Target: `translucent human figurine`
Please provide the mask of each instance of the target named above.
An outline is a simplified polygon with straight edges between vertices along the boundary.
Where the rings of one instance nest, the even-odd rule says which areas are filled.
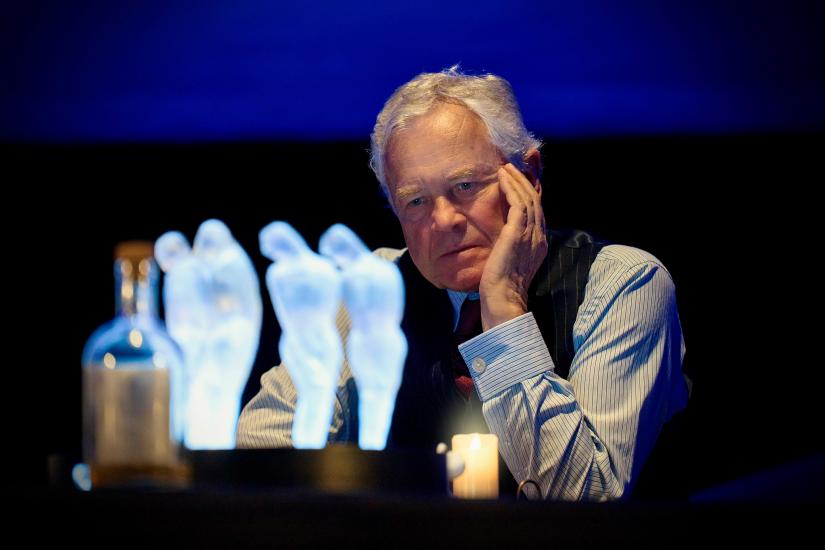
[[[160,237],[155,243],[155,256],[166,275],[164,286],[164,300],[167,330],[184,351],[186,367],[183,387],[174,392],[181,405],[179,414],[186,446],[192,449],[227,449],[235,447],[235,433],[243,390],[252,368],[259,344],[262,318],[262,307],[259,282],[252,262],[226,226],[220,220],[208,220],[199,226],[192,249],[181,232],[169,232]]]
[[[333,262],[313,252],[298,233],[286,222],[272,222],[260,232],[261,253],[276,262],[267,269],[266,281],[282,331],[279,347],[281,357],[297,390],[297,401],[292,430],[293,447],[298,448],[321,448],[325,446],[332,420],[338,379],[343,359],[343,351],[340,337],[335,324],[336,313],[341,299],[341,277]]]
[[[401,275],[395,264],[373,255],[353,231],[340,223],[329,228],[321,238],[319,249],[323,255],[333,259],[342,270],[343,298],[352,322],[347,345],[349,363],[357,385],[359,406],[359,447],[366,450],[380,450],[385,448],[395,404],[396,396],[401,383],[407,348],[406,338],[400,327],[404,304],[404,287]]]

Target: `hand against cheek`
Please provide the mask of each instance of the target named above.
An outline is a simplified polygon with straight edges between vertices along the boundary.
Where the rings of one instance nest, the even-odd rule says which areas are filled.
[[[545,223],[540,194],[523,174],[509,162],[498,171],[500,189],[509,208],[506,221],[486,263],[479,285],[483,330],[487,330],[527,312],[528,290],[532,280],[546,256],[548,248],[545,230]]]

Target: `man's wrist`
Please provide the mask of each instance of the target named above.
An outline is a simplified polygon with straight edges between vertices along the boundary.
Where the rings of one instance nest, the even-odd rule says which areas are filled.
[[[482,327],[485,332],[494,327],[527,313],[527,307],[526,300],[519,297],[503,298],[494,299],[486,298],[482,294],[481,299],[481,307]]]
[[[528,313],[504,323],[457,346],[469,370],[481,401],[485,402],[498,393],[538,375],[552,373],[555,368],[548,349],[532,313]]]

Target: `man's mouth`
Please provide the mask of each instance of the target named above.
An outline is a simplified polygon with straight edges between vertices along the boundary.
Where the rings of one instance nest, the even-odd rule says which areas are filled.
[[[457,247],[449,251],[442,254],[441,257],[445,257],[453,255],[456,255],[461,252],[467,250],[474,248],[475,248],[475,245],[462,245],[464,246]]]

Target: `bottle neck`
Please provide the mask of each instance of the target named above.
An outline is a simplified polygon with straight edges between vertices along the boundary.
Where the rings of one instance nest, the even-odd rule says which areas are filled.
[[[158,268],[155,262],[150,258],[146,258],[137,263],[127,259],[118,259],[115,263],[115,293],[116,315],[130,317],[139,316],[158,317]]]

